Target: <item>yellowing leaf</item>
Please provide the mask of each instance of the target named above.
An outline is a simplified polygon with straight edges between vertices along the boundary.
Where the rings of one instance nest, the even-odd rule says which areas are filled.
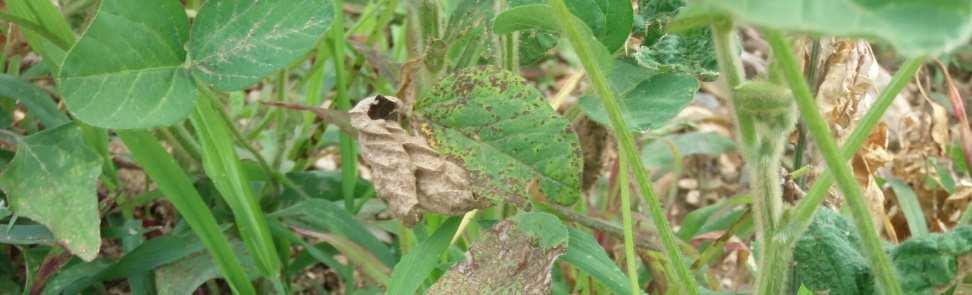
[[[16,156],[0,176],[0,186],[7,195],[13,212],[38,222],[48,227],[56,239],[60,243],[72,253],[87,261],[92,261],[98,255],[101,243],[100,232],[100,218],[98,213],[97,180],[101,172],[102,161],[86,144],[78,127],[72,124],[68,124],[31,135],[18,142]]]

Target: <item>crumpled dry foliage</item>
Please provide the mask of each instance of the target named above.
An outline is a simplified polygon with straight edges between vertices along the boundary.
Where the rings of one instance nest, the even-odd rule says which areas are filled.
[[[374,96],[360,101],[349,113],[352,127],[358,131],[358,140],[363,160],[371,169],[372,178],[378,197],[386,202],[392,215],[410,226],[418,222],[425,211],[451,215],[461,215],[470,210],[487,207],[490,202],[475,195],[469,190],[470,182],[467,171],[454,161],[442,157],[431,148],[423,137],[408,134],[401,126],[399,120],[399,109],[402,104],[396,97]]]
[[[429,294],[549,294],[553,266],[560,255],[564,254],[566,250],[563,245],[542,249],[534,239],[520,231],[514,221],[505,220],[496,224],[479,239],[470,249],[465,260],[454,266],[428,290]]]
[[[838,141],[843,142],[856,127],[858,122],[875,102],[882,85],[878,85],[882,71],[869,44],[865,41],[832,38],[820,40],[817,57],[818,61],[816,70],[817,102],[828,120],[831,129]],[[877,184],[874,176],[877,171],[891,161],[892,157],[888,150],[888,127],[881,122],[872,132],[865,143],[857,152],[851,160],[852,167],[857,181],[862,187],[874,224],[886,226],[892,233],[884,208],[885,194]],[[821,157],[817,156],[816,166],[818,175],[827,166],[823,164]],[[838,196],[840,191],[833,187],[830,192],[832,196]],[[830,197],[829,203],[841,203],[836,197]]]

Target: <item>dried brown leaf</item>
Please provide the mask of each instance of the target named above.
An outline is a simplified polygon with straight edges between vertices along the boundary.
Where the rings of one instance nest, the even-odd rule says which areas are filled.
[[[370,166],[374,185],[379,197],[387,203],[392,214],[407,225],[414,225],[425,211],[451,215],[461,215],[470,210],[487,207],[490,202],[475,195],[469,190],[470,182],[467,171],[452,160],[442,157],[431,148],[423,137],[408,134],[399,123],[399,109],[402,102],[394,97],[377,96],[364,99],[349,112],[351,125],[358,132],[357,136],[363,160]]]

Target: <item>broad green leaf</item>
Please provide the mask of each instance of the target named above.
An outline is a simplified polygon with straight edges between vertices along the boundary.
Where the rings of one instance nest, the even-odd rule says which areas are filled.
[[[718,76],[718,66],[712,38],[707,27],[689,29],[676,32],[671,32],[674,19],[677,12],[688,10],[684,8],[681,0],[641,0],[639,4],[639,17],[643,25],[640,29],[643,41],[640,47],[634,55],[639,64],[653,72],[663,72],[682,73],[694,76],[704,81],[714,81]]]
[[[550,11],[551,7],[546,4],[528,4],[514,7],[504,11],[495,18],[493,29],[496,34],[506,34],[518,31],[534,29],[543,30],[551,32],[559,32],[560,30],[556,16]]]
[[[404,294],[414,294],[433,270],[440,262],[439,258],[449,246],[452,237],[458,228],[460,223],[461,218],[453,217],[448,220],[437,229],[433,235],[421,243],[414,249],[405,256],[395,265],[388,285],[386,294]]]
[[[609,82],[614,90],[619,94],[623,117],[634,132],[643,132],[663,125],[673,118],[690,103],[699,87],[699,82],[693,77],[681,74],[664,73],[653,75],[647,70],[623,61],[614,62],[614,69],[608,74]],[[585,96],[580,100],[579,105],[591,119],[605,126],[610,126],[607,113],[599,99],[593,96]]]
[[[918,197],[908,184],[898,179],[889,179],[888,182],[895,194],[897,202],[906,219],[909,230],[912,236],[920,236],[928,234],[928,227],[925,219],[924,212],[918,200]]]
[[[490,67],[463,70],[444,79],[427,95],[418,100],[415,111],[425,122],[432,146],[444,155],[454,157],[459,160],[475,180],[474,192],[493,200],[509,200],[522,203],[529,194],[531,183],[535,182],[539,191],[557,203],[566,205],[573,204],[580,195],[581,156],[577,137],[570,128],[569,123],[552,109],[537,90],[524,83],[523,79],[509,72]]]
[[[184,119],[192,109],[196,98],[196,88],[184,65],[186,54],[183,46],[188,37],[188,20],[179,1],[168,0],[135,1],[123,0],[104,0],[91,24],[74,47],[68,52],[59,75],[59,88],[69,111],[82,121],[98,127],[120,129],[148,128],[169,125]]]
[[[631,294],[631,286],[626,276],[621,270],[607,254],[602,246],[589,234],[573,228],[568,228],[569,235],[569,239],[567,251],[561,259],[571,264],[595,278],[616,294]]]
[[[518,230],[535,239],[540,248],[544,250],[567,244],[569,239],[569,235],[567,229],[557,217],[551,214],[542,212],[529,212],[516,215],[512,219],[516,224]]]
[[[0,97],[5,97],[17,99],[27,108],[29,115],[33,115],[39,120],[48,128],[53,128],[70,122],[70,120],[65,114],[60,112],[52,98],[42,90],[24,81],[10,75],[0,74]]]
[[[829,209],[820,209],[809,229],[800,239],[794,252],[796,283],[803,283],[807,288],[818,292],[827,291],[831,294],[876,294],[874,278],[862,253],[858,250],[860,240],[855,229],[841,216]],[[949,286],[960,272],[958,258],[972,254],[972,226],[964,225],[945,233],[934,233],[910,238],[898,245],[887,250],[901,280],[903,290],[908,294],[936,294],[936,290]]]
[[[316,230],[334,233],[347,237],[351,241],[367,250],[387,266],[394,266],[395,259],[390,250],[374,236],[346,210],[329,201],[320,199],[310,199],[273,213],[272,216],[282,218],[289,224],[303,225]]]
[[[867,260],[859,250],[861,242],[855,227],[837,213],[827,208],[821,208],[817,210],[813,221],[805,233],[800,237],[794,250],[794,285],[802,284],[813,291],[828,291],[832,294],[876,294],[873,276],[869,268]]]
[[[604,29],[603,33],[598,34],[597,37],[607,48],[609,52],[614,52],[624,47],[633,28],[633,8],[630,0],[600,0],[596,2],[604,13]]]
[[[17,155],[0,176],[0,186],[7,195],[12,210],[17,214],[31,219],[48,227],[59,243],[63,245],[72,253],[87,261],[93,260],[98,254],[101,245],[100,224],[100,217],[98,213],[97,180],[101,172],[102,160],[87,147],[77,126],[70,124],[43,131],[24,138],[17,143]]]
[[[699,2],[725,11],[736,19],[758,25],[782,30],[851,37],[865,37],[881,39],[891,44],[906,56],[935,55],[943,53],[966,43],[972,35],[972,1],[964,0],[815,0],[811,1],[797,0],[704,0]]]
[[[903,242],[892,250],[889,255],[901,277],[902,287],[907,294],[939,294],[935,291],[951,284],[957,280],[956,276],[964,271],[959,269],[958,257],[972,255],[972,226],[964,225],[945,233],[936,233],[912,238]]]
[[[673,162],[675,158],[672,149],[675,148],[682,157],[694,155],[702,155],[717,156],[723,153],[731,151],[735,148],[735,144],[732,139],[717,133],[709,132],[693,132],[666,136],[656,139],[642,148],[641,154],[643,163],[648,167],[655,169],[669,169],[673,166]]]
[[[191,58],[192,75],[222,91],[240,90],[257,82],[269,74],[286,66],[312,49],[320,37],[330,26],[334,16],[330,0],[278,0],[270,1],[248,0],[220,0],[205,2],[199,11],[192,28],[191,41],[188,46]]]

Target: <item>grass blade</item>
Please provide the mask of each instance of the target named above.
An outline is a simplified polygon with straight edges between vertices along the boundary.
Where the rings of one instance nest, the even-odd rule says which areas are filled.
[[[889,183],[895,194],[898,203],[905,216],[911,236],[921,236],[929,233],[923,210],[922,209],[915,193],[908,184],[898,179],[890,179]]]
[[[134,157],[151,179],[155,181],[159,188],[187,222],[212,255],[214,261],[229,284],[236,294],[255,294],[253,287],[250,283],[226,236],[221,232],[215,218],[194,187],[188,175],[182,169],[171,155],[167,153],[159,141],[147,131],[131,130],[117,130],[119,135]]]
[[[631,294],[638,290],[632,290],[630,283],[621,270],[611,259],[607,254],[602,246],[589,234],[573,228],[568,228],[569,234],[568,250],[561,259],[573,265],[598,280],[616,294]]]
[[[207,89],[201,89],[199,100],[190,118],[197,132],[197,136],[203,152],[203,165],[205,170],[226,202],[232,210],[243,241],[249,251],[262,274],[268,277],[275,277],[280,269],[281,265],[266,218],[258,203],[258,199],[252,189],[251,184],[244,173],[240,159],[236,153],[231,128],[222,118],[221,114]]]
[[[421,243],[404,257],[395,265],[388,285],[386,294],[414,294],[440,261],[439,256],[449,247],[452,235],[458,229],[461,219],[457,217],[454,217],[449,219],[438,228],[433,235]]]

